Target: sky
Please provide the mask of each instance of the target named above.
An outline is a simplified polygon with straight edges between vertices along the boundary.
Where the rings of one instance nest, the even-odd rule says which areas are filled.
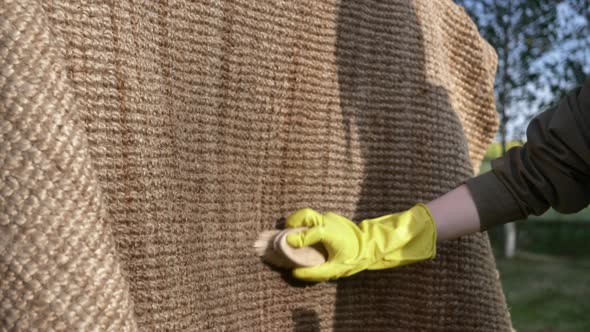
[[[584,39],[571,41],[563,38],[566,31],[571,31],[575,29],[589,28],[590,23],[587,18],[573,10],[571,6],[571,1],[566,0],[557,5],[558,13],[558,28],[557,33],[562,42],[558,42],[553,48],[548,50],[544,53],[534,62],[530,68],[540,73],[541,77],[539,86],[528,85],[528,88],[536,92],[537,99],[531,102],[525,101],[516,102],[506,111],[514,117],[508,127],[508,135],[509,139],[524,139],[526,125],[532,116],[542,111],[541,105],[555,100],[549,84],[549,80],[555,80],[555,76],[546,71],[546,65],[553,62],[558,64],[557,68],[560,70],[560,63],[564,62],[567,56],[574,57],[583,64],[585,74],[590,74],[590,36]],[[473,11],[474,15],[486,16],[478,0],[465,0],[466,5],[474,9]],[[576,87],[571,84],[562,84],[569,89]]]

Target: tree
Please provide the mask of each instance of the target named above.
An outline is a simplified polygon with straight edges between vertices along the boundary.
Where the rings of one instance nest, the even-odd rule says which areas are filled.
[[[457,0],[467,11],[473,19],[482,35],[498,52],[498,70],[495,85],[496,100],[500,119],[500,141],[505,142],[508,136],[521,139],[529,119],[576,86],[581,85],[590,72],[590,0]],[[508,135],[510,125],[516,127],[512,129],[513,135]]]
[[[527,121],[551,100],[562,95],[567,91],[584,80],[587,68],[590,49],[589,27],[590,17],[590,0],[457,0],[464,7],[473,19],[483,37],[496,49],[498,56],[498,70],[494,88],[496,97],[496,106],[499,113],[500,124],[499,131],[503,155],[506,151],[509,123],[515,119],[519,120],[520,126],[526,128]],[[508,223],[505,227],[506,239],[505,255],[509,257],[513,256],[516,245],[516,226]]]
[[[562,98],[575,87],[581,85],[590,73],[590,0],[570,0],[561,2],[558,7],[557,38],[553,43],[552,47],[537,60],[537,70],[540,74],[535,86],[528,87],[537,90],[537,99],[530,109],[522,113],[522,120],[515,129],[514,136],[523,139],[526,135],[526,126],[534,116]],[[543,91],[548,93],[539,93],[538,91]]]

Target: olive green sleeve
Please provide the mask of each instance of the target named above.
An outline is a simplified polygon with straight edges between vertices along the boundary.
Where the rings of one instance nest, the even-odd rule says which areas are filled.
[[[540,215],[551,207],[562,213],[574,213],[588,206],[590,202],[590,77],[583,86],[571,92],[557,104],[533,119],[527,129],[527,142],[524,146],[512,148],[502,157],[492,161],[492,170],[467,181],[467,185],[473,197],[480,217],[481,229],[485,230],[495,225],[526,218],[530,214]]]

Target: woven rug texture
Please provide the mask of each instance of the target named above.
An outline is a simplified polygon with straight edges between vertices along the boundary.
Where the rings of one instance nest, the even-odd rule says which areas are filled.
[[[216,331],[511,331],[510,319],[487,235],[479,234],[440,244],[436,259],[397,269],[363,273],[334,283],[304,284],[262,263],[251,246],[261,231],[275,228],[285,216],[303,207],[335,212],[357,221],[403,210],[443,194],[473,176],[498,126],[492,91],[497,59],[494,50],[483,40],[464,10],[449,0],[137,1],[0,0],[0,331],[165,330]]]

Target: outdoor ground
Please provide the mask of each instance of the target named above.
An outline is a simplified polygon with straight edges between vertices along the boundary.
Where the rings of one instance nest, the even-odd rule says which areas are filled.
[[[503,237],[502,226],[489,232],[497,259],[497,265],[501,275],[502,284],[510,310],[514,327],[519,332],[590,332],[590,208],[573,215],[562,215],[551,209],[541,217],[530,217],[528,221],[517,223],[518,235],[518,247],[528,253],[520,252],[513,260],[502,259]],[[483,161],[480,172],[485,172],[491,169],[488,159]]]
[[[572,259],[521,253],[515,258],[510,260],[498,258],[497,265],[500,272],[503,286],[512,317],[514,328],[519,332],[590,332],[590,257]]]

